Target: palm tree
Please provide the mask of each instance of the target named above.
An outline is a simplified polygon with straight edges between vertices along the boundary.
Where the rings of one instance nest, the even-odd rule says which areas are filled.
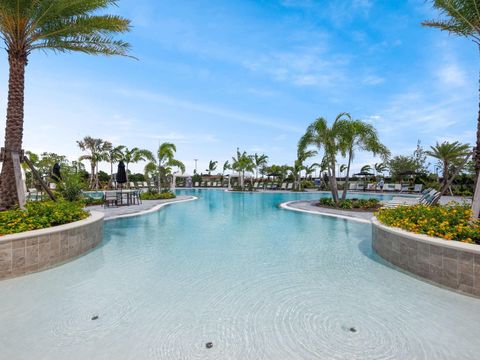
[[[380,141],[376,129],[371,125],[360,120],[352,120],[349,116],[341,122],[340,127],[341,149],[342,155],[347,156],[347,170],[343,194],[342,195],[343,200],[346,198],[349,186],[350,168],[355,155],[356,151],[367,151],[373,153],[373,155],[380,155],[383,160],[387,160],[390,155],[389,150]],[[372,169],[369,165],[368,168],[365,172],[371,172]]]
[[[218,162],[219,161],[215,161],[211,160],[212,161],[209,161],[208,169],[206,169],[206,172],[208,172],[208,175],[211,175],[212,172],[216,170]]]
[[[436,28],[458,36],[465,37],[473,41],[480,50],[480,0],[433,0],[433,6],[440,11],[441,14],[445,16],[445,20],[437,20],[425,21],[421,24],[424,26]],[[480,101],[479,103],[479,110],[477,120],[477,133],[475,161],[476,165],[476,171],[477,177],[480,173]],[[479,91],[480,94],[480,86]]]
[[[297,158],[294,163],[294,166],[290,169],[293,173],[295,180],[294,188],[299,191],[301,191],[301,171],[307,169],[304,165],[304,161],[311,157],[312,157],[317,155],[317,151],[313,150],[308,150],[304,147],[302,146],[298,146],[297,153]]]
[[[450,177],[450,170],[452,166],[459,167],[463,159],[471,153],[470,145],[466,144],[463,144],[457,141],[453,142],[454,143],[444,142],[440,144],[437,142],[435,146],[430,146],[431,150],[426,151],[426,154],[439,160],[443,169],[443,176],[441,192],[442,196],[448,189]]]
[[[315,173],[316,169],[320,167],[320,164],[318,163],[314,163],[310,165],[309,165],[304,168],[306,176],[310,178],[311,178],[311,175]]]
[[[106,155],[111,147],[111,143],[110,143],[99,138],[94,138],[89,136],[85,136],[83,140],[77,141],[77,143],[81,150],[89,152],[89,154],[80,156],[78,161],[82,161],[86,160],[90,162],[90,168],[91,168],[89,181],[89,185],[90,189],[98,189],[98,179],[97,175],[99,162],[104,161],[107,157]]]
[[[222,170],[223,170],[222,173],[222,177],[226,171],[231,169],[231,166],[228,160],[224,162]]]
[[[175,158],[176,146],[172,143],[165,142],[159,145],[157,152],[157,158],[154,157],[153,160],[146,164],[145,169],[145,173],[152,172],[152,168],[156,168],[156,172],[158,191],[161,192],[162,190],[162,185],[165,184],[165,180],[168,173],[171,171],[172,167],[176,167],[180,169],[183,174],[185,171],[185,167],[184,163],[176,159]]]
[[[264,167],[268,164],[268,156],[264,154],[258,155],[260,154],[255,153],[253,156],[252,161],[253,159],[255,174],[255,178],[258,178],[258,174],[259,170],[260,169]]]
[[[340,165],[339,169],[340,175],[347,169],[347,165],[345,164],[341,164],[343,165]]]
[[[316,146],[319,150],[323,148],[324,152],[323,158],[326,163],[333,201],[334,200],[337,204],[339,200],[338,189],[336,178],[336,155],[345,148],[343,141],[342,134],[345,121],[350,120],[350,115],[346,113],[339,113],[331,127],[329,127],[326,119],[321,117],[317,119],[307,128],[306,132],[299,141],[298,148],[305,148],[312,145]]]
[[[244,184],[244,182],[245,172],[252,172],[254,169],[254,162],[251,156],[248,156],[246,152],[245,151],[241,153],[237,147],[237,155],[236,157],[232,157],[232,169],[238,172],[238,173],[240,177],[240,186],[243,190]]]
[[[388,170],[388,166],[387,164],[382,162],[383,163],[375,163],[374,165],[374,169],[376,174],[381,174],[383,177],[383,173]]]
[[[133,164],[142,161],[154,161],[155,157],[151,151],[144,149],[140,149],[136,147],[129,149],[125,146],[121,152],[121,159],[124,161],[126,170],[127,183],[129,187],[129,164]]]
[[[4,42],[8,54],[9,70],[8,99],[5,134],[5,141],[2,171],[0,175],[0,209],[6,209],[18,204],[17,189],[13,161],[14,154],[19,154],[22,149],[24,108],[25,69],[31,52],[37,50],[51,50],[55,52],[70,52],[74,51],[97,55],[116,55],[127,56],[129,48],[129,43],[113,39],[113,35],[130,31],[129,20],[113,15],[100,15],[99,11],[111,5],[116,5],[117,1],[113,0],[84,0],[80,1],[72,0],[1,0],[0,5],[0,35]]]
[[[369,164],[365,165],[361,168],[360,172],[365,173],[369,173],[373,170],[372,169],[371,165],[367,165]]]

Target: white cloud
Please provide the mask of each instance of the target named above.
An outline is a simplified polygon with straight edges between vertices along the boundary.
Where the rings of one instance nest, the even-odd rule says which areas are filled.
[[[370,75],[363,78],[362,83],[369,86],[373,86],[381,84],[385,81],[385,79],[379,76],[374,75]]]
[[[437,74],[438,78],[446,85],[455,86],[460,87],[466,85],[466,75],[463,69],[460,68],[458,64],[452,62],[444,65],[440,67]]]

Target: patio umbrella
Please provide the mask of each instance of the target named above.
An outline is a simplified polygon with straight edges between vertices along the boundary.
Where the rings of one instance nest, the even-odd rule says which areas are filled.
[[[116,176],[116,180],[118,184],[123,184],[127,182],[127,178],[125,169],[125,165],[123,161],[120,161],[118,165],[118,168]]]
[[[361,172],[353,175],[354,176],[363,176],[365,177],[370,176],[374,176],[374,174],[367,172]]]
[[[62,180],[62,177],[60,171],[60,165],[59,163],[55,163],[52,170],[52,174],[51,176],[54,181],[58,182]]]

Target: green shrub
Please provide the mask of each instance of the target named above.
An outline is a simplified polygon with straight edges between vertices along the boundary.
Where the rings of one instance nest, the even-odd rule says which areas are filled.
[[[170,192],[164,192],[160,193],[153,191],[147,191],[149,192],[141,193],[140,198],[143,200],[153,200],[172,199],[176,197],[176,195],[174,193]]]
[[[82,220],[88,217],[88,213],[83,208],[83,202],[70,202],[62,200],[55,202],[51,201],[41,202],[31,202],[26,204],[26,210],[16,209],[0,212],[0,235],[12,234],[32,230],[46,228]]]
[[[377,209],[380,205],[379,200],[374,198],[366,199],[352,199],[340,200],[338,205],[330,198],[321,198],[318,205],[332,207],[346,210],[353,209],[359,209],[368,210]]]
[[[57,191],[65,200],[70,201],[79,201],[82,197],[82,191],[85,187],[85,182],[83,177],[81,173],[67,172],[62,173],[62,181],[57,184]]]
[[[451,240],[480,244],[480,220],[471,221],[471,217],[472,213],[470,207],[466,205],[457,205],[435,206],[415,205],[417,206],[401,206],[396,208],[379,210],[376,214],[378,220],[386,225],[403,229],[412,232],[441,238]]]

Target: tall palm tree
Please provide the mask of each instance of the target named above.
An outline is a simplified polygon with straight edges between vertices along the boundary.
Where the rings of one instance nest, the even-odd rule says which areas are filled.
[[[439,20],[424,21],[421,25],[436,28],[458,36],[465,37],[473,41],[480,51],[480,0],[432,0],[434,8],[438,9],[445,19]],[[475,161],[476,167],[476,173],[478,177],[480,173],[480,98],[479,100],[479,108],[477,120],[477,133]],[[480,93],[480,81],[479,83],[479,95]]]
[[[185,167],[184,163],[176,159],[175,160],[176,146],[172,143],[166,142],[159,145],[156,158],[156,160],[154,156],[153,160],[146,164],[145,168],[145,172],[154,168],[154,164],[156,168],[156,172],[158,191],[161,192],[162,190],[162,185],[166,184],[166,178],[167,174],[171,171],[172,167],[178,167],[183,174],[185,171]]]
[[[89,136],[85,136],[82,140],[76,142],[82,151],[88,152],[88,155],[83,155],[79,157],[79,161],[83,161],[86,160],[90,162],[90,169],[89,185],[90,189],[98,189],[98,179],[97,175],[99,162],[100,162],[106,159],[106,155],[111,147],[111,143],[110,143],[99,138],[94,138]]]
[[[317,150],[308,150],[302,146],[298,146],[297,153],[297,158],[294,162],[294,166],[291,169],[295,179],[294,184],[294,188],[299,191],[302,191],[301,184],[301,171],[307,169],[303,162],[309,158],[317,155]]]
[[[136,147],[129,149],[125,146],[121,152],[121,158],[125,164],[127,180],[127,184],[129,187],[129,164],[133,164],[142,161],[154,161],[155,158],[152,152],[146,149],[140,149]]]
[[[430,146],[431,150],[426,151],[426,154],[439,160],[443,169],[443,174],[442,187],[441,191],[442,195],[448,190],[448,185],[450,178],[450,169],[452,165],[459,166],[462,161],[465,157],[471,153],[471,147],[467,144],[463,144],[457,141],[453,142],[454,143],[444,142],[440,144],[437,142],[435,146]]]
[[[326,162],[329,181],[333,200],[338,203],[339,199],[338,192],[338,188],[336,178],[336,158],[337,154],[345,149],[345,146],[343,142],[342,134],[345,121],[350,120],[350,115],[346,113],[340,113],[336,118],[332,125],[329,127],[326,119],[321,117],[317,119],[310,125],[308,127],[305,133],[300,140],[298,146],[300,148],[306,148],[312,145],[319,149],[323,149],[323,158]]]
[[[55,52],[71,52],[75,51],[96,55],[116,55],[127,56],[129,48],[129,43],[113,39],[114,34],[127,32],[130,28],[129,20],[113,15],[100,15],[99,11],[118,3],[114,0],[3,0],[0,3],[0,35],[4,42],[8,56],[9,70],[8,99],[5,134],[5,141],[2,171],[0,175],[0,209],[10,208],[18,203],[16,182],[13,161],[13,153],[20,153],[22,148],[24,112],[25,69],[31,52],[37,50],[51,50]]]
[[[377,131],[372,125],[360,120],[351,120],[350,117],[346,117],[340,124],[341,151],[343,156],[347,155],[347,171],[342,199],[346,199],[349,186],[349,180],[351,165],[357,151],[365,151],[373,153],[373,155],[380,155],[383,160],[387,160],[390,155],[390,153],[386,146],[380,142]],[[371,166],[364,172],[368,172],[372,171]]]
[[[226,171],[231,169],[231,165],[228,160],[224,162],[222,170],[222,177]]]
[[[255,178],[258,178],[258,173],[261,168],[265,167],[268,163],[268,156],[264,154],[258,155],[260,154],[255,153],[252,158],[254,165],[255,174]]]
[[[215,161],[211,160],[209,162],[208,169],[206,169],[206,172],[208,172],[208,175],[211,175],[212,172],[216,170],[218,162],[219,161]]]
[[[238,173],[240,177],[240,187],[243,188],[244,184],[245,172],[250,172],[254,171],[254,162],[251,156],[247,155],[246,151],[240,152],[238,148],[237,147],[237,152],[236,157],[232,157],[232,169],[238,172]]]

